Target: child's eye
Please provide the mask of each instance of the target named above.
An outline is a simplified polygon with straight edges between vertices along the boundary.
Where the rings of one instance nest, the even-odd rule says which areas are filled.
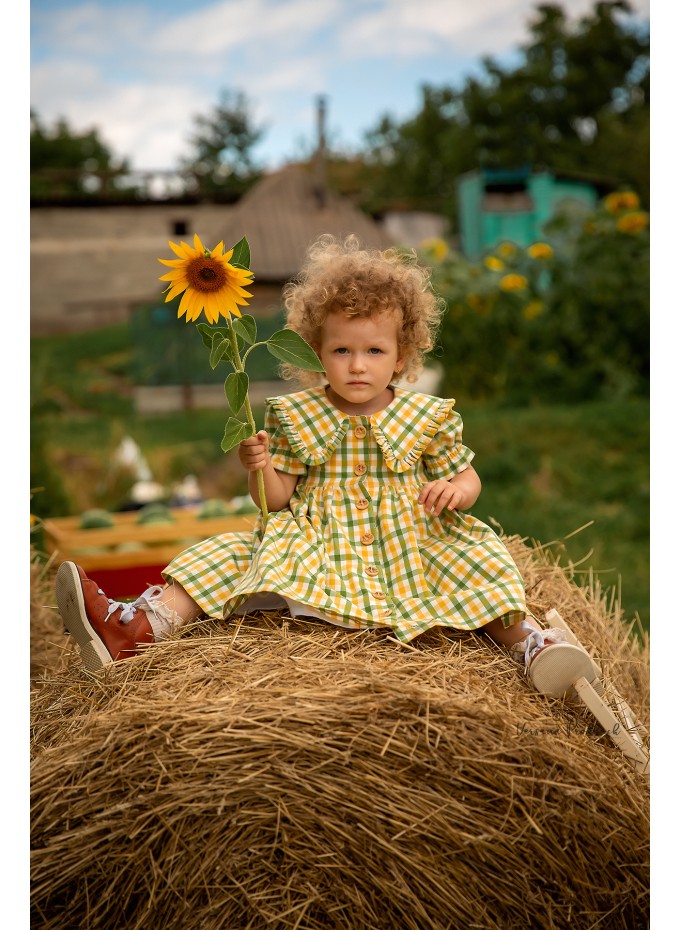
[[[382,354],[383,350],[379,348],[375,347],[369,349],[369,353],[372,354]]]
[[[343,347],[339,347],[334,350],[335,355],[336,354],[343,354],[347,352],[348,351],[347,349]]]

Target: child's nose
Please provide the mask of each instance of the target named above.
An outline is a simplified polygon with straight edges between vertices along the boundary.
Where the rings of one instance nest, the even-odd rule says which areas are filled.
[[[352,372],[360,372],[366,369],[365,362],[361,356],[355,356],[357,355],[351,357],[350,368]]]

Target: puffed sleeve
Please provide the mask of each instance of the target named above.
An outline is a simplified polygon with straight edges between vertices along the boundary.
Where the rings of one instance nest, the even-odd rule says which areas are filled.
[[[306,471],[306,466],[292,452],[288,439],[274,410],[268,402],[265,409],[265,417],[264,428],[269,437],[269,447],[272,465],[276,470],[294,475],[303,475]]]
[[[430,480],[442,478],[449,479],[466,468],[471,462],[474,457],[474,453],[462,443],[463,422],[459,413],[452,409],[423,453],[422,459],[425,470]]]

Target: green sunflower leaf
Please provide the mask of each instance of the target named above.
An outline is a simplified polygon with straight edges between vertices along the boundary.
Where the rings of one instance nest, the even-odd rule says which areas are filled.
[[[271,336],[266,343],[269,352],[276,357],[295,366],[304,370],[323,372],[324,369],[316,353],[308,343],[297,333],[291,330],[280,330]]]
[[[252,345],[256,340],[257,336],[257,326],[255,318],[250,315],[246,314],[238,318],[233,318],[233,324],[234,330],[248,343]]]
[[[247,395],[249,384],[249,376],[244,372],[235,372],[228,375],[225,381],[224,388],[227,401],[233,413],[238,414],[244,403]]]
[[[231,416],[227,421],[223,438],[221,442],[221,448],[224,453],[228,452],[245,439],[249,438],[255,433],[249,424],[236,419]]]
[[[199,332],[206,347],[212,348],[213,340],[216,335],[222,336],[222,338],[229,339],[230,337],[229,331],[227,327],[220,327],[204,323],[200,323],[195,326]]]
[[[214,332],[214,328],[207,324],[203,323],[199,323],[196,327],[202,338],[204,345],[208,348],[212,348],[212,344]]]
[[[230,340],[224,338],[221,334],[216,333],[213,338],[210,356],[210,364],[212,369],[215,369],[218,363],[225,357],[230,361],[232,357],[232,348]]]
[[[250,248],[247,238],[244,236],[240,241],[233,246],[233,253],[229,263],[243,269],[250,270]]]

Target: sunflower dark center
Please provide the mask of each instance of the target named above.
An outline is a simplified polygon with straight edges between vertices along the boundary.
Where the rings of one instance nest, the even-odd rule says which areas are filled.
[[[225,269],[221,263],[212,258],[199,257],[190,262],[186,270],[186,275],[191,287],[198,291],[206,293],[220,290],[227,282],[227,275]]]

